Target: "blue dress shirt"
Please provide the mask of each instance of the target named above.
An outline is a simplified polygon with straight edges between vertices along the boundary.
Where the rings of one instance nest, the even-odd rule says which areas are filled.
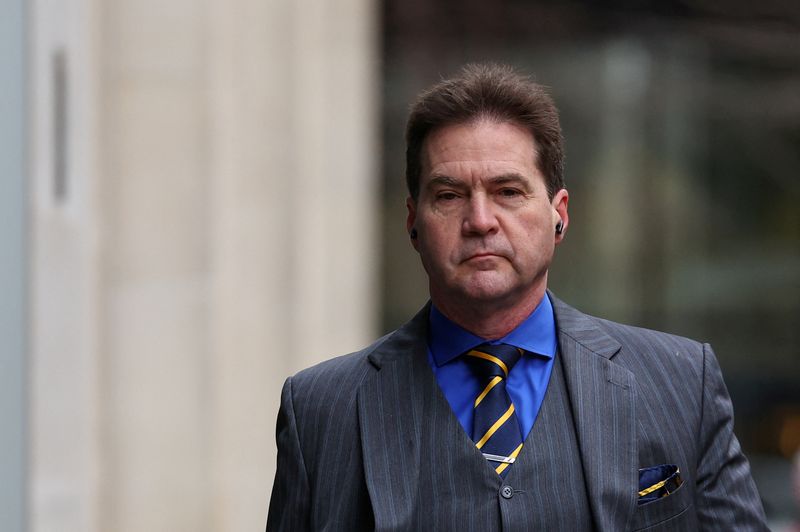
[[[505,343],[524,349],[525,353],[512,369],[508,377],[506,388],[514,404],[522,435],[524,440],[533,426],[543,401],[552,370],[557,344],[554,314],[549,298],[547,294],[529,317],[503,338],[488,343],[493,344]],[[451,321],[432,305],[429,319],[428,360],[440,388],[467,434],[471,436],[472,430],[474,400],[485,386],[473,374],[462,354],[487,341],[461,328]]]

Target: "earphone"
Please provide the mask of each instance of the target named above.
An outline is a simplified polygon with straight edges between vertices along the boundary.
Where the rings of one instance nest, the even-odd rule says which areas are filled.
[[[415,240],[418,238],[418,233],[416,229],[417,228],[412,228],[410,231],[409,235],[410,239]]]

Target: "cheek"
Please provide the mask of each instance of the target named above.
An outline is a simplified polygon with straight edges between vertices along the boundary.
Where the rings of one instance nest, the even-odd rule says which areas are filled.
[[[551,236],[547,220],[536,220],[530,223],[521,225],[515,235],[510,237],[511,243],[517,257],[530,261],[538,258],[547,253],[550,248],[554,246],[554,229]]]
[[[516,237],[516,239],[531,243],[541,240],[544,234],[546,222],[542,217],[530,216],[530,217],[516,221],[511,230],[512,238]]]
[[[454,225],[451,221],[434,216],[429,215],[419,221],[419,227],[430,243],[438,245],[445,245],[457,235]]]
[[[441,226],[432,227],[428,226],[424,231],[420,231],[418,241],[419,250],[423,260],[429,266],[437,268],[446,268],[457,260],[459,253],[459,242],[458,235],[446,230]]]

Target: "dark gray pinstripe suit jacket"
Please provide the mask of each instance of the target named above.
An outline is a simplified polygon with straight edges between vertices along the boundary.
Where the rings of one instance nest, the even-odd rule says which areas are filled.
[[[499,529],[502,499],[492,487],[489,501],[479,487],[502,483],[463,434],[438,434],[431,418],[446,419],[448,407],[426,362],[427,306],[404,326],[361,351],[324,362],[286,380],[277,425],[278,465],[267,522],[267,531],[342,530],[428,530],[433,499],[441,492],[450,499],[436,508],[450,512],[460,532]],[[610,532],[629,530],[766,530],[762,507],[746,460],[733,433],[732,406],[711,346],[667,334],[625,326],[585,315],[550,295],[555,309],[561,361],[573,417],[594,528]],[[637,507],[638,469],[665,463],[678,464],[685,483],[668,497]],[[452,446],[454,453],[475,453],[476,467],[453,470],[428,462],[425,447],[433,441]],[[506,528],[527,530],[525,512],[558,512],[562,505],[541,495],[547,503],[535,508],[518,508],[517,516],[506,507],[501,511]],[[449,489],[439,491],[423,479],[438,479]],[[531,442],[522,451],[531,453],[537,442]]]

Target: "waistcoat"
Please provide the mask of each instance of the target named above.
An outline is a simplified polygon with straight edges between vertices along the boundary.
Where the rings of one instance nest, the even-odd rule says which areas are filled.
[[[437,385],[425,398],[423,412],[427,433],[421,435],[420,475],[416,501],[415,530],[455,531],[459,532],[476,531],[591,530],[593,527],[576,435],[560,357],[557,355],[546,394],[537,418],[521,452],[505,480],[501,479],[464,431]]]

